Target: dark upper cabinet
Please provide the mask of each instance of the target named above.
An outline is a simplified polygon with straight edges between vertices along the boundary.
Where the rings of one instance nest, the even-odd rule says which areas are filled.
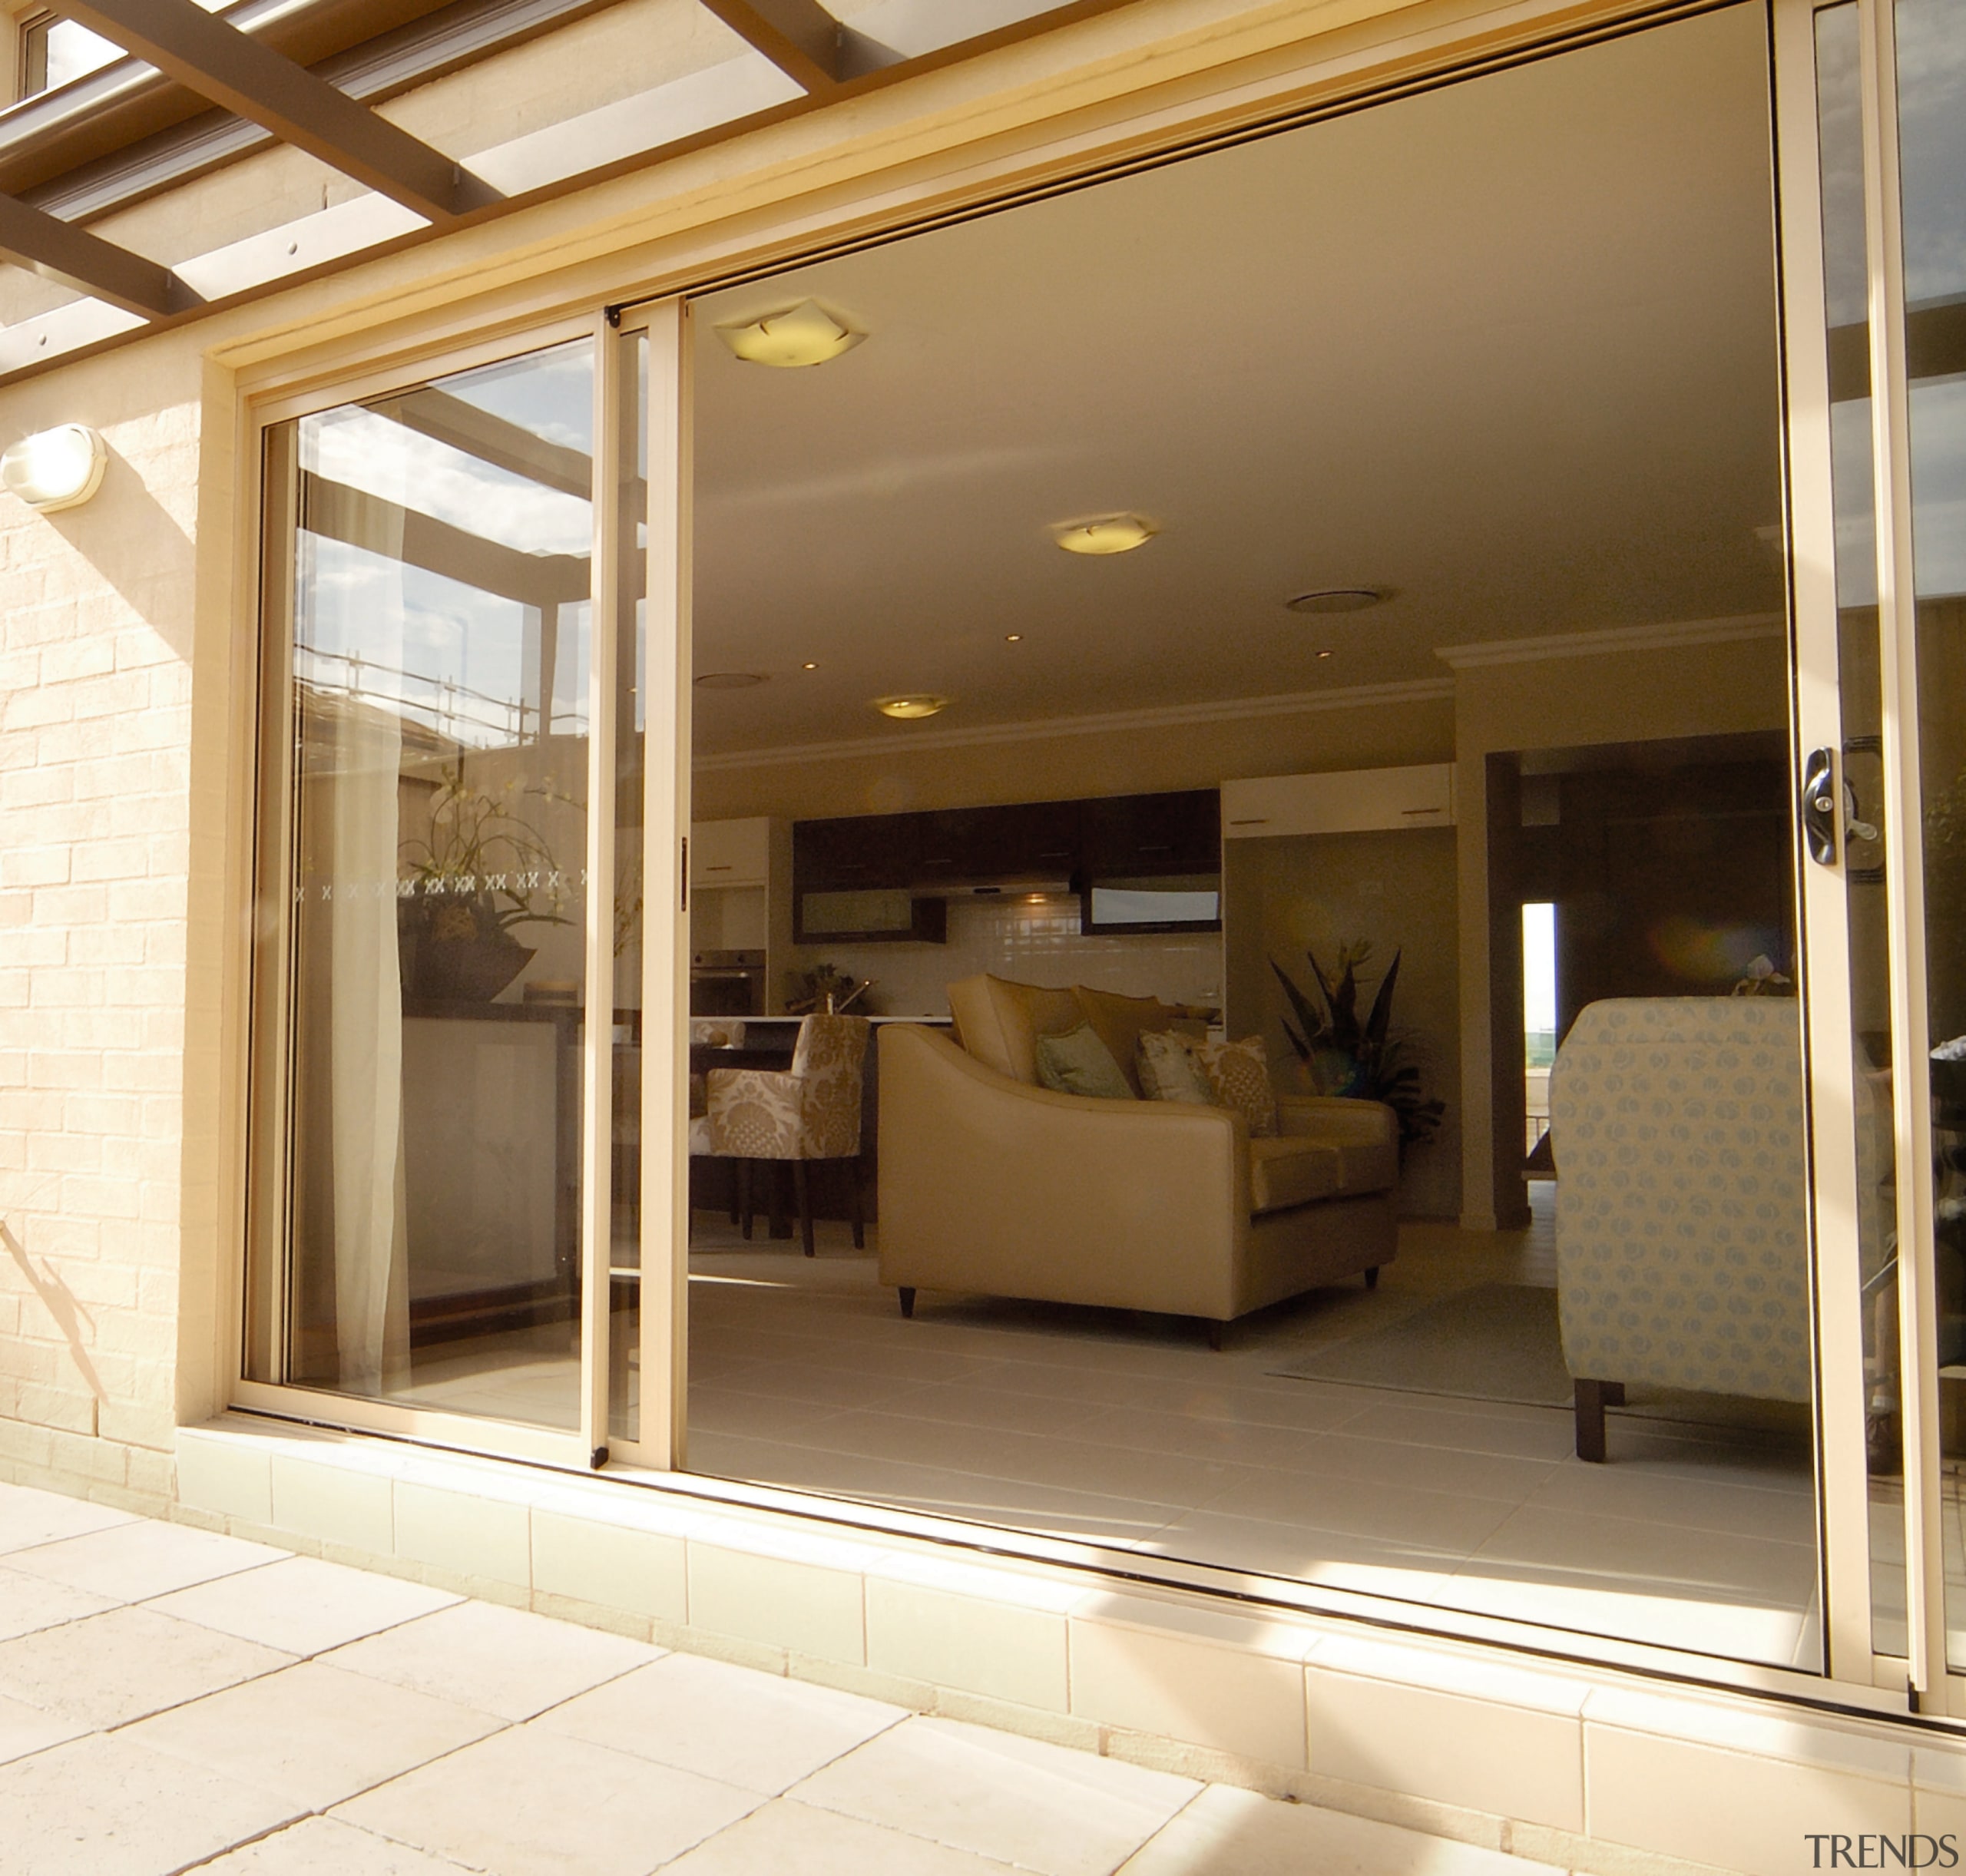
[[[886,895],[896,902],[885,908],[879,936],[925,936],[919,912],[906,912],[907,896],[975,885],[1070,882],[1082,888],[1103,878],[1120,880],[1217,874],[1220,865],[1220,794],[1208,789],[1160,794],[798,822],[793,829],[794,886],[802,941],[832,921],[837,908],[804,905],[808,895]],[[866,927],[852,933],[836,928],[830,936],[872,935]]]
[[[1081,804],[1083,816],[1083,871],[1091,880],[1216,873],[1221,864],[1220,793],[1214,789],[1095,799]]]
[[[920,822],[926,817],[917,815],[882,815],[796,822],[793,828],[793,869],[796,891],[884,889],[913,885]]]
[[[980,809],[941,811],[907,817],[916,822],[911,885],[926,888],[944,884],[1006,883],[1014,882],[1067,881],[1077,866],[1082,803],[1064,802],[1021,804]]]

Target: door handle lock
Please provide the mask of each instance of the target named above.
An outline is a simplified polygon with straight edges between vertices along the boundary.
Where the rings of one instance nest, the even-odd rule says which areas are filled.
[[[1808,857],[1819,865],[1834,867],[1837,860],[1837,810],[1835,753],[1824,746],[1811,752],[1805,763],[1802,789],[1802,819]]]

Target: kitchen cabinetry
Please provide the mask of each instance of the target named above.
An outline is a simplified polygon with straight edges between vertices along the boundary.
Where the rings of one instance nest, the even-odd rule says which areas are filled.
[[[1454,825],[1453,764],[1445,763],[1230,781],[1221,788],[1222,832],[1226,839],[1352,832]]]
[[[773,822],[766,817],[694,823],[691,829],[689,874],[691,890],[723,887],[766,887],[769,882]]]
[[[764,1008],[768,1012],[782,1010],[787,974],[793,967],[793,826],[783,819],[756,817],[693,823],[690,833],[688,869],[691,952],[761,952],[764,954]]]
[[[1212,874],[1220,871],[1220,798],[1217,790],[1206,789],[1096,799],[1084,802],[1081,871],[1088,881]]]
[[[1087,897],[1097,885],[1177,878],[1211,883],[1220,869],[1220,822],[1217,791],[1204,790],[800,822],[793,829],[793,885],[799,942],[880,940],[942,941],[946,923],[945,895],[981,888],[1070,885]]]

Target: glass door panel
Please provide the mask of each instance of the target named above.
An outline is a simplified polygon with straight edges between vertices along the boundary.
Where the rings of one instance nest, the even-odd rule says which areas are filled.
[[[642,1140],[646,872],[644,846],[647,730],[646,707],[648,439],[647,416],[647,335],[634,331],[619,339],[614,391],[618,472],[615,478],[617,631],[615,680],[614,892],[611,924],[615,979],[612,1044],[607,1434],[612,1443],[640,1440],[643,1263]]]
[[[1915,683],[1917,822],[1905,829],[1921,867],[1922,932],[1930,1125],[1931,1204],[1932,1308],[1924,1320],[1937,1373],[1938,1422],[1927,1434],[1938,1446],[1941,1476],[1941,1540],[1949,1666],[1966,1666],[1966,1550],[1961,1544],[1961,1463],[1966,1455],[1966,0],[1898,0],[1894,18],[1913,582],[1911,678]]]
[[[1863,1379],[1872,1649],[1902,1656],[1907,1647],[1897,1249],[1892,1201],[1890,968],[1882,860],[1882,694],[1869,372],[1869,326],[1858,8],[1852,0],[1814,15],[1817,128],[1821,187],[1822,289],[1828,358],[1829,453],[1834,505],[1835,683],[1841,729],[1820,792],[1840,804],[1839,845],[1831,855],[1844,885],[1839,934],[1848,961],[1849,1123],[1855,1136],[1855,1200],[1840,1221],[1855,1232]]]
[[[405,1407],[571,1431],[581,1424],[583,1050],[586,1021],[594,348],[585,339],[303,418],[270,432],[270,548],[286,567],[270,643],[269,752],[286,852],[267,857],[268,884],[287,878],[284,1021],[260,1056],[283,1107],[261,1107],[260,1175],[280,1213],[258,1244],[248,1375]],[[266,1179],[270,1133],[284,1146],[284,1176]]]

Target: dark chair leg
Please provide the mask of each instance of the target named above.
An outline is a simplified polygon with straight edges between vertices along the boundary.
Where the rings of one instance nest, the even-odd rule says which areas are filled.
[[[865,1249],[865,1203],[862,1164],[858,1158],[845,1162],[849,1189],[849,1198],[852,1244],[856,1249]]]
[[[770,1180],[770,1235],[774,1240],[790,1239],[792,1233],[791,1219],[785,1203],[787,1162],[774,1159],[763,1163]]]
[[[742,1237],[748,1242],[753,1236],[753,1166],[749,1159],[739,1159],[735,1163],[734,1178],[736,1182],[736,1202],[741,1216]]]
[[[803,1253],[808,1259],[816,1256],[814,1229],[807,1161],[802,1159],[793,1160],[793,1181],[801,1231]]]
[[[1575,1450],[1579,1460],[1593,1463],[1604,1463],[1607,1455],[1604,1409],[1607,1404],[1607,1385],[1594,1380],[1577,1379],[1574,1384]]]
[[[1365,1286],[1369,1291],[1375,1290],[1378,1286],[1381,1266],[1372,1266],[1367,1269],[1364,1273]]]
[[[899,1296],[901,1312],[905,1318],[912,1319],[914,1312],[917,1290],[913,1286],[899,1286]]]
[[[730,1221],[734,1226],[740,1223],[741,1212],[742,1161],[733,1161],[729,1196]]]

